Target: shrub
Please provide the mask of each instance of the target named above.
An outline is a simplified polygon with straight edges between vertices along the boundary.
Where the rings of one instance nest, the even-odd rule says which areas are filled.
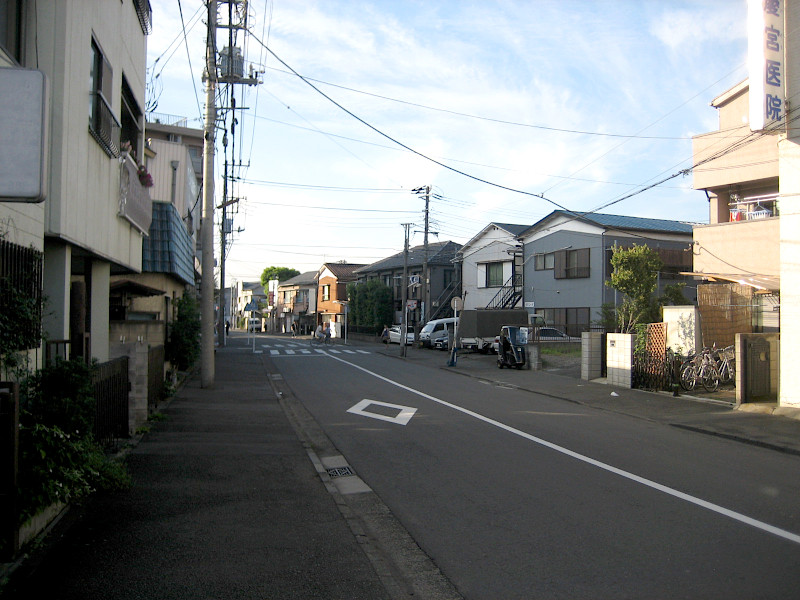
[[[186,293],[177,301],[177,315],[175,320],[170,324],[168,340],[165,346],[166,359],[176,368],[181,371],[186,371],[196,362],[200,354],[200,335],[201,329],[199,303],[193,296]]]

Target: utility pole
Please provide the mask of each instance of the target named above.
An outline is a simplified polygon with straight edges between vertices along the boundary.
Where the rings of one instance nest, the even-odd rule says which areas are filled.
[[[214,349],[214,251],[213,236],[214,214],[214,169],[215,147],[217,69],[216,64],[216,42],[217,0],[208,0],[208,12],[205,81],[206,87],[206,99],[204,129],[203,176],[203,201],[201,231],[202,257],[201,300],[201,387],[206,388],[213,387],[215,380]]]
[[[401,351],[401,356],[406,357],[406,343],[408,326],[407,321],[408,280],[408,253],[410,222],[403,225],[405,231],[404,254],[404,260],[402,284],[402,310],[401,333],[400,343]]]
[[[420,194],[424,193],[425,204],[424,217],[424,251],[423,262],[422,285],[422,305],[415,339],[418,338],[418,331],[425,323],[430,312],[430,292],[429,279],[428,256],[429,218],[429,209],[431,186],[427,185],[413,190],[414,193]]]
[[[244,76],[244,61],[240,49],[235,46],[237,33],[241,30],[246,33],[248,12],[247,3],[239,0],[219,0],[228,5],[228,14],[227,23],[217,25],[218,28],[228,28],[228,44],[220,54],[221,66],[218,81],[227,85],[230,93],[230,104],[231,120],[230,131],[232,139],[232,148],[235,147],[235,126],[238,122],[236,115],[237,107],[232,84],[256,85],[262,83],[258,75],[264,71],[256,71],[251,64],[249,78]],[[223,306],[226,291],[225,278],[225,267],[227,242],[226,235],[232,232],[231,221],[227,215],[227,207],[238,202],[238,198],[229,199],[228,190],[228,182],[233,176],[228,174],[227,141],[227,128],[223,138],[225,150],[225,162],[223,184],[223,199],[220,208],[222,212],[220,227],[220,280],[219,285],[220,307]],[[224,347],[226,343],[225,316],[222,307],[218,316],[218,342],[220,347]],[[236,165],[235,154],[231,169]]]

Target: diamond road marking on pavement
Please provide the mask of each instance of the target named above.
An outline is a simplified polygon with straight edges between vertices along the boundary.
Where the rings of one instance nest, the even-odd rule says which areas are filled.
[[[382,402],[368,399],[364,399],[346,411],[350,413],[394,423],[401,425],[405,425],[409,422],[416,412],[416,408]],[[398,411],[394,417],[366,410],[370,406],[375,406],[387,408]]]

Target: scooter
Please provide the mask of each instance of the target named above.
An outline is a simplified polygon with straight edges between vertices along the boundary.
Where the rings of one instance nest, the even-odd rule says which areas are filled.
[[[520,369],[526,364],[527,358],[526,348],[528,341],[528,329],[525,327],[513,326],[503,326],[501,330],[499,343],[497,363],[499,368],[508,367],[514,367]]]

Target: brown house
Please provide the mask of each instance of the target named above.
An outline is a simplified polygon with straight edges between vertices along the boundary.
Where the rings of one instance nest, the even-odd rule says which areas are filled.
[[[348,283],[357,281],[358,277],[354,275],[354,271],[366,265],[341,262],[323,264],[316,274],[317,290],[317,324],[330,323],[332,337],[344,337],[345,314],[347,299],[346,287]]]

